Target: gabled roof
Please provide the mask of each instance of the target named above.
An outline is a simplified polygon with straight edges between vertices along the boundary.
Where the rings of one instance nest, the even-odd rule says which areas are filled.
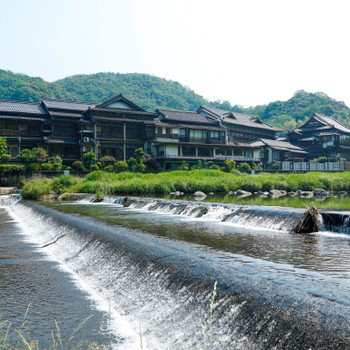
[[[258,118],[250,115],[239,113],[229,111],[220,109],[213,107],[204,106],[200,106],[197,112],[202,112],[210,117],[221,120],[223,122],[235,125],[240,125],[248,127],[257,128],[278,132],[283,130],[272,126]]]
[[[91,107],[95,106],[95,104],[82,102],[78,102],[63,100],[48,99],[44,99],[43,98],[42,103],[48,110],[54,109],[63,110],[69,110],[78,112],[82,112],[86,111],[89,107]]]
[[[210,120],[202,116],[195,112],[166,109],[157,109],[156,112],[158,115],[158,119],[162,121],[163,122],[170,121],[175,122],[184,123],[203,124],[216,126],[218,125],[218,121],[212,120]]]
[[[317,130],[325,130],[334,128],[340,131],[342,131],[350,134],[350,128],[349,128],[340,122],[331,117],[322,115],[320,114],[315,113],[302,125],[300,126],[295,130],[300,132],[304,127],[304,129],[308,127],[310,123],[314,120],[315,120],[321,125],[318,127],[314,127],[316,131]],[[311,129],[312,125],[310,125]]]
[[[118,95],[113,97],[105,101],[100,104],[95,106],[97,108],[106,108],[125,109],[130,109],[138,111],[146,111],[126,98],[121,94]]]
[[[40,104],[39,103],[27,102],[18,101],[4,100],[0,100],[0,113],[5,112],[11,113],[26,114],[30,114],[43,115],[47,114]]]
[[[302,148],[298,146],[294,145],[289,142],[285,141],[266,139],[262,138],[258,140],[250,143],[250,145],[257,147],[269,146],[270,147],[274,149],[288,151],[298,153],[307,154],[307,152]]]

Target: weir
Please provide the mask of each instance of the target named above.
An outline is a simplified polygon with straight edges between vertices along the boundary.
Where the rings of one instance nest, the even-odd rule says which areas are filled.
[[[109,306],[112,319],[116,320],[113,328],[120,338],[120,348],[132,348],[141,323],[145,341],[149,349],[202,349],[231,349],[236,347],[242,349],[348,349],[350,345],[350,334],[347,326],[350,319],[349,280],[343,280],[273,262],[215,250],[198,244],[178,241],[148,234],[138,230],[117,226],[108,225],[90,218],[64,213],[35,203],[21,202],[11,208],[13,216],[25,223],[28,237],[85,283],[92,298],[101,299]],[[217,204],[189,203],[149,199],[105,198],[106,203],[154,212],[212,219],[225,222],[246,223],[272,226],[279,230],[289,229],[302,211],[276,208],[264,208]],[[217,280],[218,295],[214,305],[215,310],[211,319],[209,307],[213,286]],[[123,333],[123,322],[127,322],[136,334]],[[200,323],[204,324],[207,334],[203,337]],[[222,343],[222,348],[215,339]]]

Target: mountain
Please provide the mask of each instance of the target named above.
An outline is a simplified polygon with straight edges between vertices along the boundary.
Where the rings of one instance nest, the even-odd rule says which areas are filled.
[[[264,105],[246,108],[237,105],[233,106],[227,101],[210,101],[197,94],[192,90],[174,81],[164,79],[147,74],[131,73],[122,74],[118,73],[101,73],[86,75],[75,75],[50,83],[45,81],[41,78],[0,70],[0,99],[6,99],[26,101],[39,101],[44,98],[53,98],[98,103],[120,93],[144,109],[153,111],[157,108],[167,108],[194,111],[201,105],[209,105],[223,109],[257,116],[268,123],[286,130],[292,129],[303,122],[314,112],[330,116],[350,126],[350,109],[342,102],[337,101],[322,93],[309,93],[302,90],[296,92],[293,97],[286,101],[277,101]]]

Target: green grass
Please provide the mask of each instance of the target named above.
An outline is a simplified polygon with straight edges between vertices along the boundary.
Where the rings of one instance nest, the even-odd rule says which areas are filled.
[[[47,179],[33,179],[26,182],[22,190],[23,198],[38,199],[41,194],[46,194],[51,191],[59,194],[65,192],[78,192],[108,195],[166,195],[173,191],[180,191],[186,193],[193,193],[197,191],[220,193],[226,193],[240,189],[252,192],[261,190],[266,191],[273,189],[282,189],[287,191],[304,190],[314,190],[318,188],[337,191],[343,190],[350,191],[350,172],[336,173],[320,173],[312,172],[304,174],[278,174],[262,173],[255,175],[228,173],[217,170],[203,170],[165,172],[156,174],[150,173],[145,174],[139,173],[124,172],[119,174],[100,171],[92,172],[82,179],[63,175],[51,181]]]

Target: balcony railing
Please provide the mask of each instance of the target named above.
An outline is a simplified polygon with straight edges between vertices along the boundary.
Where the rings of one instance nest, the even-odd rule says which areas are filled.
[[[18,130],[12,129],[0,129],[0,135],[3,136],[18,136]]]
[[[260,162],[260,158],[251,157],[239,156],[196,156],[176,155],[164,155],[160,156],[160,154],[157,158],[167,159],[192,160],[196,160],[203,159],[212,160],[223,161],[227,159],[237,161]]]

